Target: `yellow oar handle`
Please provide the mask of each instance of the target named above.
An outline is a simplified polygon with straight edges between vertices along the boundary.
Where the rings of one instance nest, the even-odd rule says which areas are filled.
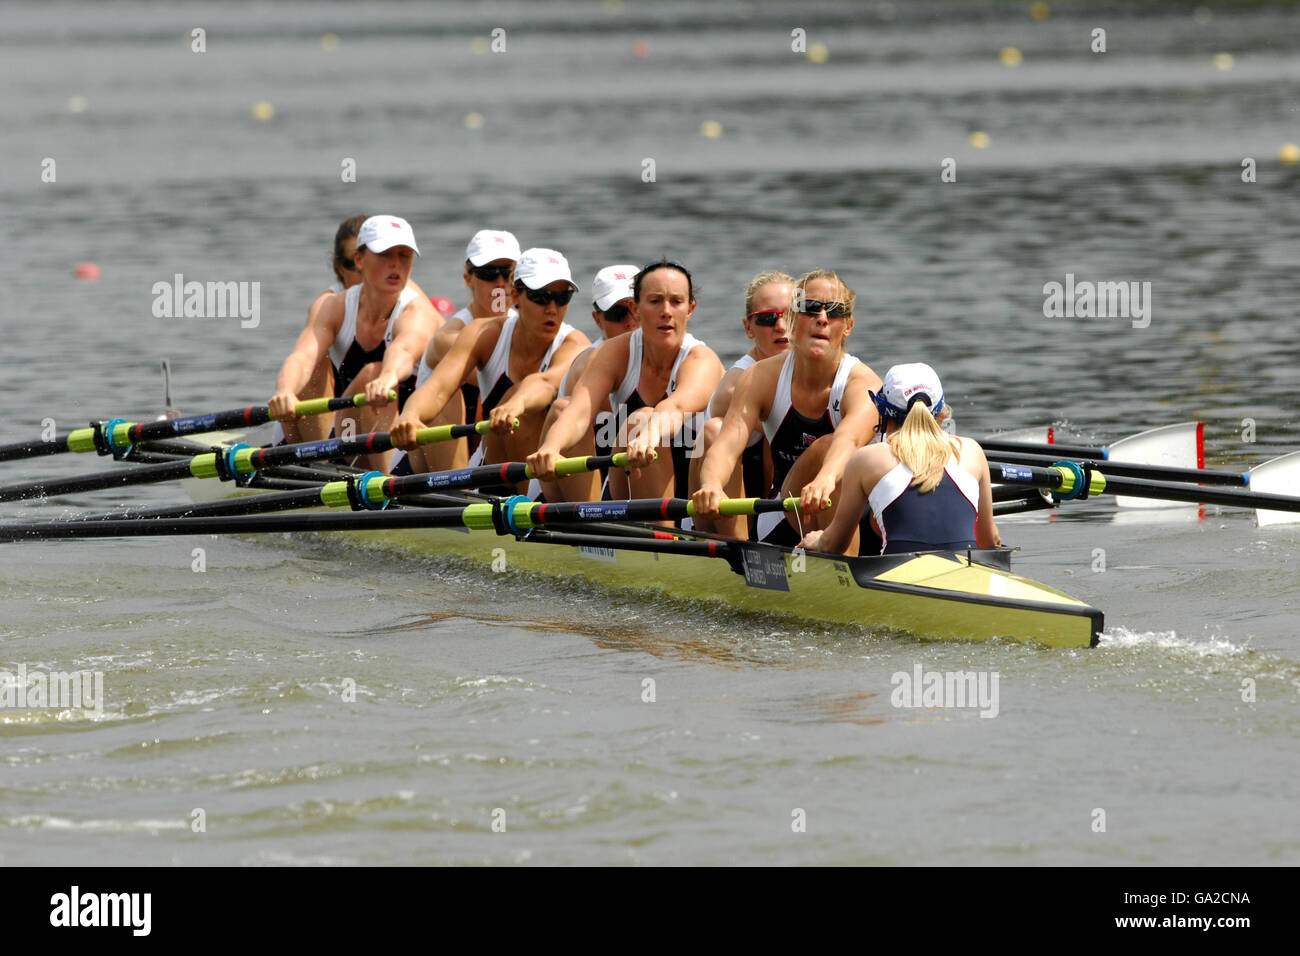
[[[418,430],[416,436],[417,443],[422,445],[455,439],[466,436],[471,433],[485,435],[491,430],[490,421],[484,420],[470,425],[445,425],[426,428]],[[515,428],[519,427],[519,419],[514,419],[512,424]]]
[[[296,403],[294,411],[295,415],[302,417],[320,415],[332,410],[331,405],[333,399],[326,397],[307,400]],[[359,393],[350,400],[355,407],[362,407],[366,405],[367,401],[364,393]],[[388,397],[390,401],[396,401],[398,396],[396,390],[389,390]]]
[[[759,510],[766,511],[774,511],[779,509],[771,507],[772,499],[760,498],[737,498],[731,499],[723,498],[719,504],[719,513],[724,516],[748,516],[756,514]],[[799,498],[782,498],[780,510],[787,512],[797,511],[799,506]],[[693,518],[697,514],[693,501],[687,509]],[[766,502],[770,505],[761,509],[756,508],[758,502]]]

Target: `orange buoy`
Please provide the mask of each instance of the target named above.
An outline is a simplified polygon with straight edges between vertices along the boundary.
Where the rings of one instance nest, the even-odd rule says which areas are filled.
[[[74,268],[74,276],[80,279],[87,280],[94,280],[99,279],[101,275],[101,271],[98,265],[93,262],[81,262]]]

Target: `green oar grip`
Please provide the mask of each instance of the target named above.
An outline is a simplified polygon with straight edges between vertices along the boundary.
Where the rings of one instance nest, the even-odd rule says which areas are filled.
[[[330,404],[332,399],[328,397],[307,400],[296,403],[294,411],[297,416],[302,417],[313,416],[323,414],[332,410]],[[354,407],[363,407],[368,404],[364,393],[358,393],[350,399]],[[389,390],[388,395],[389,401],[396,401],[398,396],[396,390]]]

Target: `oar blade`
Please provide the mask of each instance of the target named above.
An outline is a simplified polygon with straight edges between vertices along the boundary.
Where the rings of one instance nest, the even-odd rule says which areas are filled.
[[[1182,468],[1204,469],[1203,423],[1197,422],[1186,422],[1152,429],[1116,441],[1108,447],[1107,461]],[[1150,498],[1116,495],[1116,505],[1121,508],[1155,508],[1188,507],[1187,503]]]
[[[1292,495],[1300,485],[1300,450],[1265,462],[1251,469],[1249,486],[1252,492]],[[1300,513],[1296,513],[1261,509],[1256,509],[1257,525],[1261,527],[1276,524],[1300,523]]]

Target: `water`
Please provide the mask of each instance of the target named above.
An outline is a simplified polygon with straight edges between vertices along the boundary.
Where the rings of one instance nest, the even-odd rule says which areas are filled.
[[[1282,143],[1298,142],[1294,5],[1066,7],[1035,24],[1018,4],[113,4],[11,9],[0,42],[0,181],[7,221],[1,443],[103,417],[149,418],[161,409],[158,358],[171,357],[177,403],[190,413],[263,401],[325,273],[333,226],[353,211],[386,210],[410,219],[425,253],[413,275],[427,290],[459,299],[461,250],[473,230],[490,225],[566,252],[584,289],[600,265],[670,254],[694,268],[702,290],[693,328],[729,361],[742,353],[741,289],[758,270],[838,267],[860,294],[853,350],[875,368],[922,358],[940,370],[963,432],[1052,424],[1066,437],[1105,442],[1156,424],[1204,420],[1210,463],[1239,467],[1296,446],[1296,168],[1276,161]],[[924,642],[861,628],[824,629],[702,604],[688,595],[641,598],[328,539],[181,538],[12,545],[0,547],[0,668],[104,671],[104,713],[9,711],[1,722],[0,849],[4,863],[874,863],[1295,864],[1300,857],[1294,741],[1300,728],[1297,533],[1224,508],[1121,515],[1104,500],[1000,523],[1024,573],[1105,609],[1108,630],[1094,651]],[[261,321],[155,319],[151,286],[180,272],[188,279],[261,282]],[[1152,321],[1043,318],[1043,284],[1078,279],[1152,282]],[[922,669],[1000,674],[999,714],[891,706],[891,678]],[[6,520],[186,499],[177,486],[158,486],[6,507]],[[107,468],[80,455],[5,465],[4,482]],[[789,52],[794,27],[830,49],[822,65]],[[475,52],[496,26],[506,30],[506,53]],[[99,282],[71,279],[80,260],[101,265]],[[1107,29],[1108,53],[1087,50],[1095,26]],[[1020,68],[997,62],[1006,45],[1023,51]],[[206,29],[207,53],[190,52],[194,27]],[[343,159],[356,159],[357,182],[340,181]],[[957,182],[940,182],[943,159],[956,160]],[[43,158],[56,160],[56,182],[40,182]],[[274,104],[272,121],[251,118],[259,100]],[[1257,182],[1241,182],[1244,157],[1256,160]]]

